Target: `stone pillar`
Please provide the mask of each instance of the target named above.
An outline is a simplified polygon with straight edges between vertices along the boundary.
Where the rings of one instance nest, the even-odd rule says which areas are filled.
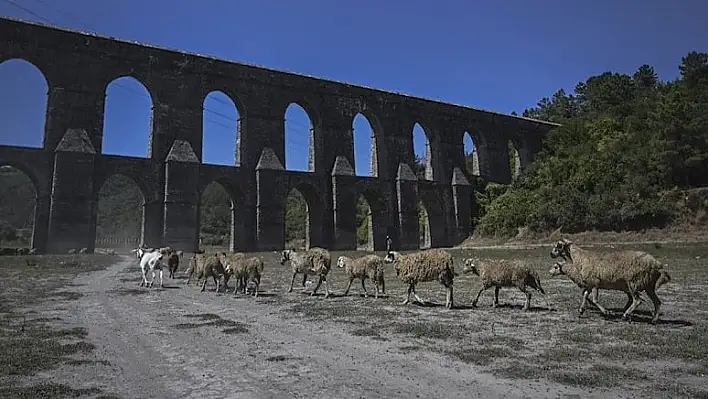
[[[418,181],[415,175],[407,163],[400,163],[397,172],[396,182],[398,217],[398,244],[394,243],[394,246],[400,250],[413,250],[419,248],[419,239],[418,202]]]
[[[46,195],[38,195],[36,199],[35,206],[34,222],[32,238],[32,248],[36,249],[38,253],[42,254],[47,252],[48,227],[49,223],[51,201],[51,197]]]
[[[198,247],[198,231],[199,227],[198,218],[199,188],[199,161],[190,144],[183,140],[175,140],[167,156],[165,164],[165,185],[164,202],[163,245],[181,249],[187,252],[194,252]]]
[[[284,230],[285,226],[284,216],[285,210],[286,192],[285,169],[275,153],[271,148],[265,147],[262,152],[256,170],[257,203],[256,208],[256,246],[258,250],[263,251],[280,250],[284,248],[285,240]]]
[[[87,248],[89,254],[93,252],[95,240],[92,212],[93,212],[93,186],[94,164],[96,152],[85,129],[68,129],[55,149],[54,168],[48,226],[47,253],[67,253],[69,249],[78,249]]]
[[[143,212],[142,235],[141,244],[148,247],[157,248],[162,247],[163,227],[164,200],[152,200],[154,201],[146,202],[143,206]]]
[[[331,173],[332,177],[333,221],[333,236],[332,249],[341,250],[357,250],[356,221],[356,208],[358,196],[353,193],[350,188],[353,183],[354,171],[346,157],[342,156],[337,156]]]
[[[452,189],[453,204],[455,219],[455,224],[454,245],[459,244],[471,234],[471,198],[473,190],[464,173],[459,167],[455,167],[453,171],[452,182],[451,181]]]

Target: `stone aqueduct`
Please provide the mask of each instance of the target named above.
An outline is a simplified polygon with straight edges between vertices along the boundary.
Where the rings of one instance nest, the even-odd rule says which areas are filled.
[[[510,181],[508,142],[514,142],[522,170],[541,148],[541,140],[555,124],[306,76],[7,18],[0,18],[0,62],[19,58],[34,64],[45,76],[49,91],[42,149],[0,145],[0,165],[9,165],[24,171],[35,184],[37,195],[33,244],[41,253],[63,253],[72,248],[94,248],[98,194],[106,179],[118,173],[135,180],[145,199],[143,217],[143,243],[149,246],[169,245],[191,251],[198,245],[200,195],[208,184],[217,180],[233,198],[231,251],[276,250],[284,247],[284,203],[291,188],[297,188],[307,200],[309,212],[308,232],[310,245],[338,249],[356,249],[356,200],[361,193],[371,206],[374,250],[384,249],[386,235],[390,233],[398,249],[419,248],[417,201],[421,200],[428,212],[431,247],[443,247],[457,244],[471,233],[472,181],[464,161],[463,136],[467,131],[475,138],[480,176],[501,183]],[[137,78],[148,90],[154,103],[148,159],[102,154],[103,115],[106,85],[123,75]],[[236,166],[202,164],[202,104],[206,95],[217,89],[233,99],[239,113]],[[309,172],[285,171],[284,112],[289,103],[297,103],[307,111],[311,119]],[[357,113],[365,115],[372,127],[372,177],[354,176],[352,120]],[[412,129],[418,121],[428,134],[426,179],[418,180],[412,170],[414,159]]]

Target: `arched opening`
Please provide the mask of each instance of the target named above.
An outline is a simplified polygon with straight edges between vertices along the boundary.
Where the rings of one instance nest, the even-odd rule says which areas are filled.
[[[374,247],[373,222],[373,218],[372,209],[369,204],[364,195],[359,195],[356,210],[356,221],[357,229],[356,233],[357,239],[357,250],[373,251]]]
[[[107,178],[99,191],[96,218],[95,248],[134,248],[142,243],[144,221],[143,208],[145,199],[138,185],[131,178],[118,174]]]
[[[36,195],[37,191],[34,183],[29,176],[20,170],[11,166],[0,164],[0,246],[15,247],[32,247],[32,241],[35,218]]]
[[[234,241],[234,222],[233,218],[235,205],[232,198],[222,184],[215,182],[211,182],[205,188],[201,196],[199,216],[200,227],[199,234],[199,249],[212,248],[227,251],[233,250],[232,242]]]
[[[322,203],[314,187],[307,184],[300,184],[290,190],[286,199],[284,219],[285,223],[285,244],[286,248],[298,249],[299,248],[308,248],[321,245],[322,215]]]
[[[48,85],[44,75],[38,68],[29,62],[19,59],[12,59],[0,63],[0,105],[0,121],[2,121],[2,128],[0,128],[0,143],[7,145],[41,148],[43,145],[48,97]]]
[[[519,153],[514,143],[510,140],[508,144],[508,150],[510,166],[511,175],[512,179],[516,178],[519,175],[521,168],[520,158]]]
[[[359,112],[353,119],[353,138],[354,152],[355,174],[358,176],[370,176],[377,177],[376,154],[376,147],[374,131],[372,126],[368,119]]]
[[[286,200],[285,219],[285,248],[298,249],[305,247],[307,235],[307,226],[309,218],[309,211],[307,202],[301,192],[296,189],[292,189],[288,195]]]
[[[419,249],[426,249],[431,247],[431,235],[429,219],[428,213],[422,201],[418,201],[418,210],[419,232]]]
[[[469,132],[465,132],[463,136],[464,157],[465,165],[470,175],[475,176],[480,176],[479,167],[479,160],[477,147],[472,136]]]
[[[202,162],[212,164],[233,166],[237,164],[237,160],[236,156],[237,150],[236,145],[238,138],[238,123],[239,115],[238,110],[233,100],[221,91],[212,91],[206,97],[203,104]]]
[[[415,123],[413,130],[413,141],[415,160],[415,164],[413,165],[413,169],[419,180],[432,180],[431,152],[429,138],[427,133],[419,123]]]
[[[284,126],[285,134],[285,170],[314,172],[314,126],[310,117],[306,111],[299,105],[295,103],[291,103],[287,108],[285,114]]]
[[[107,86],[106,90],[102,144],[102,153],[108,154],[148,158],[150,152],[149,148],[152,129],[152,119],[153,105],[151,95],[143,84],[133,77],[125,76],[114,80]]]

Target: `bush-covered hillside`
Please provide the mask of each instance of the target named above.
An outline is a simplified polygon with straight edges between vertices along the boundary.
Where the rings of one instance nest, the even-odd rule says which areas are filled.
[[[633,75],[605,72],[578,84],[571,95],[559,89],[551,98],[543,98],[535,108],[524,111],[524,116],[563,123],[545,141],[543,149],[531,167],[508,188],[492,185],[476,195],[486,200],[478,226],[479,235],[515,235],[519,227],[527,227],[534,231],[546,232],[561,228],[566,232],[622,230],[632,231],[678,223],[706,224],[706,192],[695,188],[708,186],[708,54],[692,52],[683,57],[679,65],[680,77],[672,81],[660,81],[651,65],[641,65]]]

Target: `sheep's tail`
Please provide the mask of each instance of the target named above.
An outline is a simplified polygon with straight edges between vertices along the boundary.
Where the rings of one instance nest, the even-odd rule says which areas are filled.
[[[663,270],[659,270],[659,277],[656,282],[655,285],[655,291],[663,285],[671,281],[671,277],[668,272],[662,269]]]

